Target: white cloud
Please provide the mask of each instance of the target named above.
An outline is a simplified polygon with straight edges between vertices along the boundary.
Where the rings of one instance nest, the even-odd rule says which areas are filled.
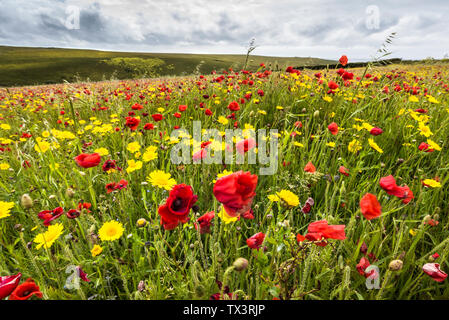
[[[335,59],[345,52],[353,61],[367,59],[375,53],[388,34],[397,31],[397,38],[390,47],[395,56],[406,58],[423,58],[430,56],[440,58],[449,51],[449,40],[446,33],[449,28],[449,3],[445,1],[426,1],[385,0],[379,1],[349,0],[341,1],[319,0],[309,1],[279,0],[275,1],[261,0],[256,1],[178,0],[157,1],[151,0],[101,0],[97,1],[79,0],[54,1],[46,0],[3,0],[0,15],[0,45],[72,47],[128,51],[211,53],[244,53],[245,47],[254,35],[259,46],[253,53],[263,55],[290,56],[312,56]],[[81,14],[79,30],[68,30],[63,23],[67,18],[66,9],[69,5],[79,6]],[[368,5],[376,5],[379,11],[379,29],[368,29],[365,22],[371,17],[367,10]]]

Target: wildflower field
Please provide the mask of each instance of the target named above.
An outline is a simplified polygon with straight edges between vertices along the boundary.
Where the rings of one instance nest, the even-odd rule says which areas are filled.
[[[347,57],[340,58],[341,68],[316,71],[288,68],[283,72],[273,72],[262,63],[256,72],[227,70],[202,76],[68,84],[0,89],[0,299],[239,299],[443,299],[449,297],[447,274],[449,267],[448,170],[449,64],[394,65],[346,70]],[[201,122],[201,131],[216,128],[221,139],[192,134],[193,122]],[[188,161],[174,163],[173,148],[189,147]],[[206,159],[223,151],[233,151],[230,161],[207,163]],[[262,154],[273,161],[264,164],[248,161],[252,156],[261,159]],[[257,139],[252,133],[266,129],[267,137]],[[242,129],[230,139],[227,130]],[[273,169],[268,173],[260,170],[269,166]]]

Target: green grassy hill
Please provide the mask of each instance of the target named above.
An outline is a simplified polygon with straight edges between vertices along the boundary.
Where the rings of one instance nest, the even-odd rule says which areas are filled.
[[[186,75],[198,73],[207,74],[214,70],[220,70],[230,68],[241,69],[245,60],[245,55],[180,54],[160,53],[136,53],[70,49],[16,47],[0,46],[0,86],[16,86],[60,83],[66,80],[70,82],[88,80],[93,81],[108,80],[112,78],[119,79],[130,78],[129,73],[107,64],[104,60],[121,57],[126,58],[161,59],[166,63],[159,73],[162,75]],[[250,55],[249,70],[256,70],[260,63],[264,62],[267,66],[271,64],[272,69],[282,69],[289,65],[296,66],[306,66],[321,65],[329,63],[335,63],[335,61],[313,58],[287,57],[271,57]]]

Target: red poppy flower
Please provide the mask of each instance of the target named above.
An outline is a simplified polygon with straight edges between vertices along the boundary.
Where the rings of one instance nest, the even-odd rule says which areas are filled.
[[[346,55],[342,55],[339,60],[339,61],[342,66],[346,66],[348,62],[348,59]]]
[[[126,188],[128,184],[128,181],[127,181],[123,179],[122,179],[117,183],[116,183],[114,188],[116,189],[114,190],[120,190]]]
[[[14,291],[10,294],[9,300],[27,300],[33,296],[34,295],[39,298],[42,298],[42,293],[41,293],[39,288],[31,278],[29,278],[23,283],[16,287]]]
[[[306,238],[300,234],[297,234],[296,238],[297,242],[302,242],[306,240]]]
[[[143,109],[143,106],[137,103],[135,103],[131,108],[134,110],[139,110]]]
[[[382,177],[379,182],[381,188],[385,190],[389,195],[393,195],[403,199],[404,195],[405,197],[404,190],[398,186],[397,185],[395,180],[393,176],[391,175],[390,175],[386,177]]]
[[[344,175],[347,176],[349,176],[348,169],[343,166],[340,166],[339,168],[339,172]]]
[[[161,114],[153,114],[152,117],[155,122],[161,121],[163,119],[163,115]]]
[[[179,109],[180,112],[182,112],[186,110],[187,109],[187,105],[179,105],[178,109]]]
[[[66,214],[67,218],[71,219],[75,219],[79,217],[81,214],[81,212],[75,209],[73,209],[69,210]]]
[[[143,130],[150,130],[154,129],[154,124],[150,123],[146,123],[148,124],[145,124],[143,128],[145,129]]]
[[[362,198],[360,201],[360,208],[362,213],[366,219],[371,220],[380,216],[381,214],[381,208],[380,204],[377,199],[376,196],[370,193],[366,193]]]
[[[390,195],[393,195],[402,199],[403,199],[402,203],[406,204],[410,202],[414,197],[413,193],[407,185],[401,187],[396,185],[396,181],[392,175],[389,176],[381,178],[379,182],[381,187]]]
[[[437,263],[428,263],[423,266],[423,271],[433,279],[438,282],[442,282],[446,279],[448,275],[444,272],[440,270],[440,265]]]
[[[264,240],[265,236],[265,234],[261,232],[258,233],[252,236],[246,240],[247,245],[252,249],[259,249],[261,246]]]
[[[89,210],[91,207],[92,206],[91,203],[79,202],[77,207],[79,211],[80,210],[84,210],[88,213],[92,212]]]
[[[126,118],[125,126],[129,128],[133,131],[135,131],[137,128],[140,122],[140,119],[135,118],[131,117],[126,117],[125,120]]]
[[[209,233],[211,232],[210,228],[212,224],[212,219],[214,218],[215,214],[215,212],[214,211],[210,211],[205,214],[197,219],[197,223],[195,223],[195,227],[197,230],[199,225],[201,235],[202,234],[207,233]]]
[[[242,214],[241,213],[241,217],[243,217],[245,219],[254,219],[254,213],[252,209],[251,209],[246,212]]]
[[[211,116],[213,113],[210,109],[206,109],[205,112],[205,113],[207,116]]]
[[[308,225],[308,232],[305,236],[306,239],[310,241],[314,241],[316,245],[321,246],[326,246],[327,244],[326,239],[331,239],[342,240],[346,239],[345,230],[344,232],[345,225],[328,225],[328,222],[325,220],[319,220],[321,221],[316,221]]]
[[[334,90],[340,87],[339,86],[339,85],[333,81],[329,81],[328,84],[329,89]]]
[[[347,72],[345,71],[342,76],[342,78],[344,81],[353,80],[354,76],[354,74],[350,72]]]
[[[232,111],[236,111],[240,110],[240,106],[239,105],[236,101],[232,101],[230,104],[229,102],[228,109]]]
[[[371,129],[370,132],[371,135],[375,136],[379,135],[383,133],[383,130],[377,127],[375,127]]]
[[[22,275],[21,273],[16,274],[18,275],[6,276],[1,276],[0,279],[0,300],[1,300],[9,296],[14,290],[18,285],[20,281],[20,279]]]
[[[330,131],[332,135],[336,135],[337,134],[339,129],[337,123],[333,122],[332,123],[328,125],[328,130]]]
[[[305,214],[306,214],[310,213],[311,209],[314,204],[314,199],[310,197],[306,200],[306,201],[305,205],[302,207],[301,211]]]
[[[116,164],[116,161],[114,160],[109,159],[107,160],[106,160],[102,167],[102,169],[104,172],[108,172],[108,171],[113,169],[116,170],[121,171],[121,167],[120,169]]]
[[[106,184],[105,188],[106,188],[107,193],[110,193],[114,191],[116,186],[116,184],[117,183],[114,182]]]
[[[214,195],[219,202],[222,203],[227,214],[232,217],[236,217],[246,212],[250,209],[253,199],[256,194],[255,191],[258,179],[257,175],[253,175],[249,172],[239,171],[220,178],[216,182],[213,189]]]
[[[181,118],[181,114],[182,113],[176,112],[172,115],[177,118]]]
[[[368,259],[364,257],[362,257],[359,262],[356,266],[356,268],[360,275],[367,277],[371,275],[371,272],[367,274],[365,271],[370,265],[370,263]]]
[[[241,154],[243,154],[254,148],[256,145],[256,140],[252,138],[248,138],[248,139],[241,140],[236,143],[236,150]]]
[[[62,207],[58,207],[53,210],[45,210],[38,213],[38,218],[44,220],[43,224],[48,227],[50,224],[50,222],[58,218],[65,213]]]
[[[92,281],[86,276],[88,276],[82,269],[82,268],[78,266],[77,265],[76,270],[78,274],[78,275],[82,281],[88,282]]]
[[[307,172],[312,173],[316,172],[316,168],[315,167],[312,163],[313,162],[308,162],[304,168],[304,171]]]
[[[87,168],[98,166],[101,161],[101,157],[98,153],[94,153],[90,154],[83,153],[74,158],[76,162],[80,167]]]
[[[418,148],[420,151],[429,152],[433,152],[434,150],[435,149],[430,149],[430,145],[424,142],[422,142],[418,147]]]
[[[189,220],[188,215],[192,207],[198,198],[196,195],[194,195],[192,187],[184,184],[180,184],[174,186],[170,192],[165,204],[159,207],[158,212],[161,217],[161,223],[165,230],[171,230],[175,228],[180,222],[185,223]]]

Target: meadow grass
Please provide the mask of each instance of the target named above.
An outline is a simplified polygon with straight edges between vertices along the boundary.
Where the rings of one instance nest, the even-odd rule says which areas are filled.
[[[2,140],[0,200],[15,203],[10,215],[0,219],[0,275],[22,274],[35,280],[46,299],[208,299],[211,295],[229,290],[238,299],[441,299],[449,297],[447,281],[437,282],[423,272],[422,268],[436,251],[441,270],[449,271],[448,169],[449,67],[443,64],[430,66],[408,66],[398,65],[368,69],[354,69],[355,78],[345,84],[335,70],[322,70],[320,79],[312,73],[265,72],[261,66],[255,73],[225,74],[222,80],[214,81],[220,76],[136,80],[0,89],[1,136]],[[278,170],[274,175],[259,175],[259,164],[198,164],[176,165],[170,161],[170,150],[177,143],[168,137],[175,125],[190,130],[193,120],[200,120],[203,128],[232,129],[236,121],[239,128],[276,129],[280,132]],[[221,205],[213,195],[214,180],[225,170],[235,172],[242,170],[258,175],[256,195],[252,203],[254,218],[227,223],[217,216]],[[158,209],[170,192],[151,184],[147,178],[155,169],[169,173],[178,182],[192,186],[198,198],[198,213],[190,212],[190,221],[171,230],[162,229]],[[77,219],[68,219],[64,214],[50,224],[63,224],[63,232],[49,248],[36,249],[35,237],[48,229],[38,217],[39,212],[61,207],[66,211],[77,208],[79,202],[91,204],[90,212],[84,210]],[[306,235],[309,223],[324,219],[331,225],[345,225],[346,240],[329,240],[325,247],[307,240],[298,243],[297,234]],[[407,204],[380,188],[379,179],[392,174],[399,185],[408,185],[415,197]],[[379,268],[379,289],[367,289],[365,277],[355,268],[363,256]],[[360,200],[365,193],[375,194],[382,207],[382,215],[368,221],[360,211]],[[104,222],[118,220],[126,230],[116,241],[101,241],[97,235]],[[82,153],[92,153],[100,148],[108,149],[99,166],[86,169],[78,166],[73,158]],[[79,289],[64,289],[69,265],[81,266],[91,282],[81,282]],[[216,212],[210,233],[200,234],[193,224],[198,217],[211,210]],[[300,204],[293,207],[267,197],[287,189],[298,196]],[[141,161],[148,146],[157,146],[157,158],[144,163],[140,169],[128,171],[130,160]],[[253,96],[241,104],[233,119],[219,122],[219,117],[232,114],[226,107],[232,101],[237,101],[250,91]],[[134,113],[141,121],[135,132],[124,125],[136,102],[144,107]],[[251,249],[245,241],[258,232],[266,234],[261,250]],[[122,170],[105,173],[100,167],[106,159],[114,159]],[[105,185],[123,179],[128,181],[127,187],[107,194]],[[430,139],[442,149],[431,152],[420,151],[418,146]],[[232,265],[239,256],[248,259],[248,267],[239,273]],[[301,209],[309,197],[315,199],[310,213],[303,213]],[[396,258],[404,262],[401,270],[390,270],[389,263]],[[353,153],[347,147],[354,139],[360,143],[361,149]],[[426,179],[439,180],[441,186],[433,188],[422,183]],[[19,200],[28,193],[34,202],[29,208]],[[333,136],[327,128],[332,121],[338,124],[339,132]],[[90,252],[96,243],[104,249],[95,258]],[[384,132],[377,136],[370,135],[370,127],[380,127]],[[188,105],[180,118],[174,117],[179,105]],[[129,151],[128,144],[136,141],[141,148],[136,152]],[[329,94],[328,84],[332,79],[340,87]],[[309,161],[316,167],[316,172],[305,172],[304,168]],[[432,135],[424,136],[419,124],[429,127]],[[45,152],[34,147],[43,141],[49,144]],[[165,117],[157,123],[150,116],[158,112]],[[154,130],[143,130],[144,123],[154,123]],[[372,148],[367,140],[372,138],[381,150]],[[141,217],[148,222],[143,228],[136,225]],[[340,165],[348,169],[348,177],[339,172]],[[205,108],[213,112],[212,116],[205,115]],[[420,107],[428,113],[415,112]]]

